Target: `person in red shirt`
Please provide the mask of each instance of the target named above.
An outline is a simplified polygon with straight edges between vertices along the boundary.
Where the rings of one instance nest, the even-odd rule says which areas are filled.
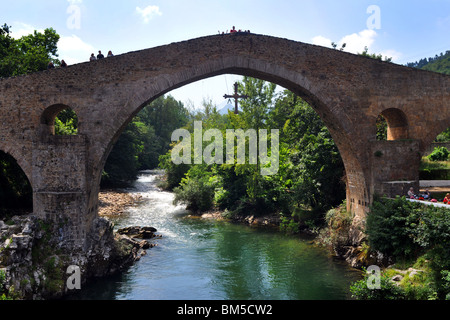
[[[230,33],[234,33],[238,31],[236,30],[235,27],[234,25],[230,31]]]
[[[443,201],[445,203],[450,205],[450,193],[447,193]]]

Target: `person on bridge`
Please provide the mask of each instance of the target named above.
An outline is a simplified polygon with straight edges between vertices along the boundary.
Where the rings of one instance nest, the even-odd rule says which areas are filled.
[[[97,60],[93,52],[90,57],[90,61],[94,61]]]
[[[450,193],[447,193],[444,199],[443,200],[443,201],[445,204],[449,204],[450,206]]]
[[[97,51],[100,53],[97,55],[97,59],[99,60],[104,58],[104,56],[101,52],[101,50]]]
[[[415,192],[414,194],[414,189],[415,188],[411,187],[408,192],[408,197],[409,195],[410,199],[415,199],[416,197]]]
[[[425,200],[429,200],[431,199],[431,195],[428,189],[426,189],[424,193],[423,192],[422,196]]]

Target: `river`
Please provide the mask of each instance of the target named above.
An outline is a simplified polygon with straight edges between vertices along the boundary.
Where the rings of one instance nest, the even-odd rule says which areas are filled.
[[[126,272],[120,275],[100,280],[82,289],[80,293],[72,298],[77,299],[128,300],[345,300],[350,299],[349,288],[351,283],[361,278],[361,273],[330,255],[328,251],[311,244],[309,240],[283,234],[275,230],[254,227],[222,221],[192,218],[183,206],[172,205],[174,194],[157,189],[158,171],[149,171],[141,173],[133,188],[127,191],[142,195],[143,201],[128,210],[127,214],[113,220],[116,228],[134,225],[155,227],[163,238],[151,240],[158,245],[148,250],[146,254]]]

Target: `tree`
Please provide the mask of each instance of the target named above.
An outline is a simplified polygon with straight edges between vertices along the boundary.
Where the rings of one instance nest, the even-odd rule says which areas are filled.
[[[113,148],[106,162],[102,178],[101,186],[118,186],[125,185],[137,178],[139,170],[155,169],[159,163],[159,157],[164,154],[170,149],[171,135],[174,130],[184,126],[189,119],[189,115],[182,103],[177,101],[172,96],[161,97],[144,107],[132,120],[121,135]],[[169,169],[171,164],[166,164]]]
[[[24,36],[19,39],[15,39],[10,36],[11,28],[5,23],[0,29],[0,77],[8,77],[20,75],[47,69],[49,62],[52,62],[56,65],[61,64],[57,58],[57,44],[60,37],[53,28],[48,28],[42,33],[36,31],[32,34]]]

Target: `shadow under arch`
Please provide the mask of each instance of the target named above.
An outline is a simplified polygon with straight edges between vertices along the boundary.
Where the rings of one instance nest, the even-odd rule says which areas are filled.
[[[381,112],[380,116],[384,118],[386,122],[387,126],[387,132],[386,137],[388,141],[407,139],[409,138],[409,129],[407,117],[403,111],[399,109],[395,108],[388,108]]]
[[[11,215],[19,215],[29,213],[33,211],[33,192],[31,184],[27,176],[13,156],[1,150],[0,151],[0,218]]]

